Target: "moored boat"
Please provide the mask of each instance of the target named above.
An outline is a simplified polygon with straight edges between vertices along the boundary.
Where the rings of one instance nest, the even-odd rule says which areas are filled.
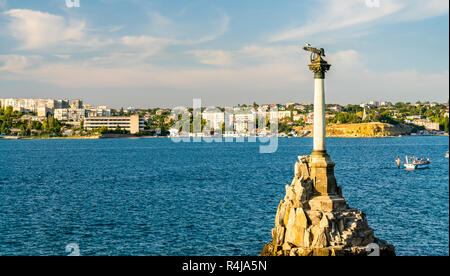
[[[415,157],[410,157],[409,159],[407,155],[406,157],[406,162],[404,165],[407,170],[414,170],[423,167],[427,167],[431,162],[430,158],[425,159],[423,158],[419,159]]]
[[[11,140],[17,140],[21,139],[20,137],[16,136],[0,136],[0,139]]]

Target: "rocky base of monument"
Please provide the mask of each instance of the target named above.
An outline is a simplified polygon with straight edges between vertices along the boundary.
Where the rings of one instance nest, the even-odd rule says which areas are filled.
[[[310,204],[315,197],[314,184],[310,176],[310,156],[301,156],[295,166],[295,176],[291,185],[286,186],[286,195],[279,205],[272,234],[273,241],[265,245],[262,251],[261,256],[366,256],[370,254],[389,256],[395,256],[395,248],[386,242],[375,238],[373,229],[369,227],[364,213],[357,209],[349,208],[343,199],[341,187],[338,187],[337,205],[330,209],[324,208],[311,208]]]

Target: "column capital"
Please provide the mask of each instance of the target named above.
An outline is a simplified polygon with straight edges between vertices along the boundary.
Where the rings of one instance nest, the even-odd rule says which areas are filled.
[[[316,80],[317,79],[325,79],[325,73],[329,70],[330,70],[331,65],[327,63],[327,61],[323,59],[319,54],[312,62],[309,66],[309,69],[313,72],[314,72]]]

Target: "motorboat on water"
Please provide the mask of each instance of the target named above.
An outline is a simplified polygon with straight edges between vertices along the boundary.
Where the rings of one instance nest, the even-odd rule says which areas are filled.
[[[428,166],[431,162],[430,158],[425,159],[423,158],[419,159],[415,157],[410,157],[406,156],[406,162],[404,165],[407,170],[415,170],[419,168],[421,168],[428,167]]]

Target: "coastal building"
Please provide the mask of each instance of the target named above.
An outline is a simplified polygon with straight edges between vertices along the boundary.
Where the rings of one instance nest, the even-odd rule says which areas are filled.
[[[55,109],[54,112],[54,118],[60,121],[65,121],[69,120],[68,115],[68,109]]]
[[[171,110],[167,109],[160,109],[156,111],[156,115],[158,116],[162,116],[164,114],[170,113]]]
[[[225,114],[222,112],[217,112],[217,110],[205,110],[202,114],[202,119],[206,120],[209,124],[209,126],[215,130],[221,130],[222,128],[222,126],[225,122]]]
[[[132,134],[140,133],[139,132],[144,130],[144,119],[139,117],[138,115],[131,115],[133,116],[107,117],[87,117],[84,122],[84,129],[89,130],[97,129],[103,127],[110,129],[115,129],[118,127],[123,130],[127,130]]]
[[[20,119],[20,120],[27,121],[32,121],[43,122],[46,118],[47,117],[37,116],[27,115],[23,115]]]
[[[70,107],[73,109],[83,109],[83,101],[80,99],[74,99],[76,100],[72,100],[72,103]]]
[[[39,107],[37,110],[37,116],[43,117],[47,117],[48,115],[52,115],[53,113],[53,109],[52,109],[45,107]]]
[[[283,119],[288,118],[291,116],[291,112],[289,111],[272,111],[270,112],[269,113],[269,117],[271,121],[274,120],[279,120]]]
[[[338,105],[334,105],[336,106],[333,106],[329,109],[332,111],[337,112],[341,112],[342,111],[342,107]]]
[[[246,133],[255,129],[255,124],[256,120],[255,113],[239,113],[234,115],[234,123],[235,131],[238,133]]]
[[[136,108],[135,107],[131,107],[131,106],[123,110],[125,114],[129,114],[134,113],[136,112]]]
[[[83,109],[87,109],[87,110],[91,109],[95,109],[95,107],[89,104],[83,104]]]
[[[294,122],[298,121],[302,121],[303,122],[305,118],[305,115],[303,114],[298,114],[293,116],[293,120]]]
[[[86,116],[86,110],[84,109],[71,109],[66,108],[64,109],[55,109],[54,112],[54,116],[57,120],[62,121],[79,121],[83,120]]]
[[[298,110],[303,111],[306,109],[304,105],[296,105],[295,104],[294,109]]]
[[[308,113],[306,118],[305,121],[306,124],[313,124],[314,122],[314,114],[315,113],[311,112],[309,113]]]
[[[413,115],[409,116],[406,116],[406,119],[411,120],[417,120],[421,119],[421,116],[419,115]]]
[[[413,124],[419,126],[423,126],[426,130],[431,131],[439,131],[440,129],[440,124],[437,122],[433,122],[429,120],[421,119],[420,120],[416,120],[412,121]]]
[[[21,112],[38,112],[38,108],[46,108],[50,109],[63,108],[69,108],[69,100],[43,99],[35,99],[13,98],[9,98],[7,99],[0,99],[0,103],[1,107],[12,106],[14,111]]]
[[[98,108],[94,108],[86,109],[86,117],[107,117],[111,116],[111,111],[112,110],[101,107],[96,107]]]
[[[367,103],[364,103],[360,104],[360,107],[366,109],[370,109],[370,105],[367,104]]]

